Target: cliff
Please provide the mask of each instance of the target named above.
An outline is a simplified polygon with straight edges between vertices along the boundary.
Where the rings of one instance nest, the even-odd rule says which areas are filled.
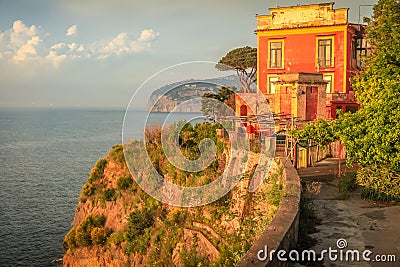
[[[149,196],[135,183],[125,163],[122,145],[115,145],[105,158],[99,160],[92,170],[87,182],[83,187],[71,229],[63,241],[64,251],[63,266],[194,266],[200,264],[222,266],[233,266],[246,252],[252,243],[271,220],[278,208],[283,194],[281,167],[275,165],[275,172],[267,178],[257,192],[250,194],[248,190],[250,174],[245,176],[231,192],[216,202],[196,208],[178,208],[163,204]],[[258,161],[259,155],[251,152],[246,165],[249,173]],[[189,181],[189,174],[179,173],[179,179]],[[226,153],[220,153],[217,157],[226,157]],[[216,164],[215,176],[219,167]]]

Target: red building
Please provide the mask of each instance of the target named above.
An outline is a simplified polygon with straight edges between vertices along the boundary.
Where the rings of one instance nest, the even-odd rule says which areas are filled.
[[[308,110],[317,110],[318,100],[313,94],[321,95],[321,83],[326,91],[326,109],[324,117],[331,118],[336,118],[336,109],[342,109],[346,111],[354,111],[358,109],[349,80],[361,66],[361,56],[366,53],[366,42],[362,39],[363,33],[363,25],[348,23],[348,8],[333,9],[334,2],[310,5],[270,8],[270,15],[257,15],[258,27],[256,31],[258,44],[258,61],[257,84],[260,91],[265,94],[270,103],[271,109],[275,114],[287,113],[296,116],[302,113],[311,115],[302,119],[311,120],[320,117],[321,113],[312,114],[308,111],[304,111],[297,101],[292,101],[302,95],[307,95],[305,102],[308,106]],[[303,74],[292,76],[303,80],[289,80],[282,78],[282,74]]]

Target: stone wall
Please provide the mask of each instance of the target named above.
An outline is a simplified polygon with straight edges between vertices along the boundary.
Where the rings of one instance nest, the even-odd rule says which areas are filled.
[[[285,167],[284,174],[286,181],[285,195],[282,201],[281,206],[273,220],[267,227],[260,237],[253,245],[246,254],[236,265],[240,267],[251,266],[287,266],[287,262],[279,262],[275,256],[271,262],[268,256],[265,261],[260,261],[257,255],[260,250],[264,250],[267,246],[268,251],[275,250],[277,251],[282,249],[288,251],[294,248],[297,242],[298,235],[299,215],[299,207],[301,191],[301,186],[300,179],[294,167],[292,166],[290,160],[283,163]],[[261,256],[265,255],[261,252]]]

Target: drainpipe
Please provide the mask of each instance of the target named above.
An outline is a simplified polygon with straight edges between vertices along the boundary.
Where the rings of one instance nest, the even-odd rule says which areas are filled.
[[[294,144],[293,153],[293,165],[297,170],[297,164],[298,166],[297,161],[297,143],[296,139],[293,139]]]
[[[339,140],[338,155],[338,182],[339,194],[341,190],[341,159],[342,149],[342,145],[341,140]]]

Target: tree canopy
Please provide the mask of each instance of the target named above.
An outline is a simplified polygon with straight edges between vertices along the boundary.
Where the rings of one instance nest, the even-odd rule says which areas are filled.
[[[256,81],[257,61],[257,48],[253,48],[249,46],[234,49],[228,52],[225,56],[221,58],[216,66],[217,69],[224,71],[228,70],[232,67],[237,72],[240,82],[243,88],[244,92],[251,92],[251,85]]]
[[[357,162],[361,168],[357,175],[357,180],[360,185],[379,194],[390,195],[396,199],[400,199],[400,75],[400,2],[396,0],[379,0],[375,6],[373,16],[367,27],[367,39],[371,47],[365,60],[365,69],[356,75],[351,81],[352,87],[355,91],[357,100],[362,107],[359,111],[353,114],[340,114],[337,120],[329,122],[319,122],[308,126],[303,130],[293,132],[294,137],[315,139],[321,143],[328,140],[341,140],[346,147],[347,157],[350,162]]]

